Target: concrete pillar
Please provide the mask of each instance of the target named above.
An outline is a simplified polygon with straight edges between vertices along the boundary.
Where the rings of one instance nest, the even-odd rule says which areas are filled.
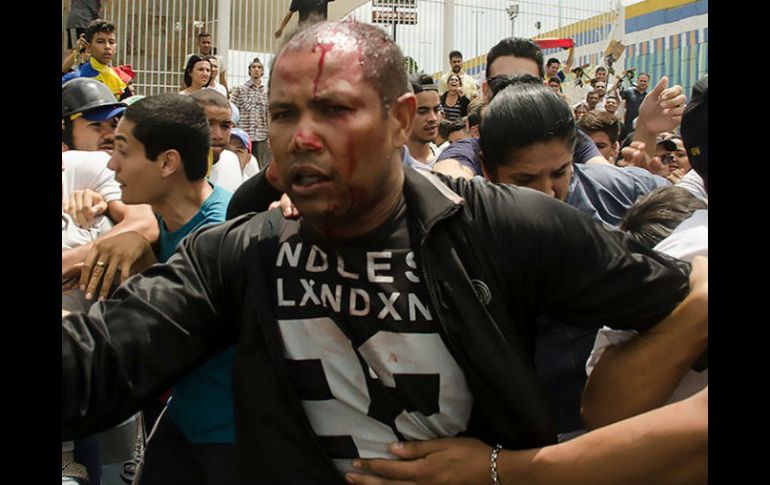
[[[230,70],[229,51],[231,8],[231,0],[219,0],[217,6],[217,36],[216,40],[217,54],[222,57],[226,65],[228,74]],[[228,84],[231,88],[229,75],[227,80]]]
[[[443,59],[442,64],[443,68],[443,72],[447,72],[450,68],[448,55],[451,50],[455,49],[454,40],[454,22],[455,4],[454,0],[445,0],[444,4],[443,19],[443,34],[441,55]]]

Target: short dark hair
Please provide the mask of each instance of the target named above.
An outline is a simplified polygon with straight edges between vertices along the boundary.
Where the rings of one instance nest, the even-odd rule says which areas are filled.
[[[114,24],[104,19],[93,19],[88,25],[84,33],[84,38],[87,43],[91,43],[96,33],[101,33],[114,34],[116,29]]]
[[[431,76],[426,74],[421,73],[419,74],[411,74],[408,79],[413,93],[417,94],[424,91],[438,91],[438,87],[434,80]]]
[[[679,224],[690,217],[695,210],[708,208],[706,203],[696,197],[687,190],[676,186],[666,186],[658,188],[639,198],[626,212],[620,224],[620,229],[627,232],[634,239],[651,248],[670,235]]]
[[[533,60],[538,67],[540,77],[544,78],[543,56],[542,51],[538,45],[529,39],[514,37],[509,37],[502,40],[490,49],[487,55],[486,66],[486,76],[488,80],[491,77],[490,72],[490,68],[494,61],[499,57],[511,56],[519,58],[525,58]]]
[[[204,59],[209,61],[211,63],[210,61],[212,60],[216,60],[219,68],[219,58],[215,55],[206,55],[202,57],[204,58]],[[212,68],[213,70],[213,66],[212,64]]]
[[[404,56],[400,48],[384,30],[378,27],[360,22],[345,20],[336,21],[321,21],[313,23],[306,22],[290,35],[279,49],[271,62],[270,76],[268,82],[269,91],[275,64],[284,52],[297,50],[311,44],[315,45],[319,34],[331,30],[338,34],[344,33],[353,37],[360,48],[360,58],[365,60],[362,64],[364,81],[376,90],[380,98],[383,116],[385,116],[392,102],[402,95],[409,92]]]
[[[548,79],[549,84],[551,82],[557,82],[560,86],[562,82],[561,80],[558,76],[553,76]]]
[[[129,106],[124,115],[124,119],[134,123],[133,136],[143,144],[146,157],[151,160],[156,160],[162,151],[173,149],[179,152],[187,179],[193,181],[204,179],[208,170],[208,158],[210,143],[209,127],[205,112],[190,96],[170,93],[165,93],[147,97]]]
[[[651,79],[651,75],[645,72],[641,72],[643,73],[638,74],[637,79],[642,76],[646,76],[649,79]]]
[[[191,74],[194,67],[196,63],[203,61],[208,62],[211,69],[211,64],[207,56],[201,56],[197,54],[193,54],[188,61],[184,71],[184,82],[186,87],[190,87],[192,81]],[[212,78],[210,77],[208,81],[203,87],[208,87],[211,82]]]
[[[481,121],[480,136],[480,145],[482,156],[482,162],[494,181],[497,177],[497,169],[510,154],[534,144],[554,140],[563,140],[570,153],[574,148],[577,135],[574,117],[568,104],[556,94],[537,77],[527,74],[511,76],[511,83],[496,94],[490,102]]]
[[[204,37],[212,37],[212,34],[206,32],[202,32],[198,34],[197,38],[200,39]]]
[[[551,59],[550,57],[546,63],[546,66],[549,66],[554,63],[560,64],[560,60],[557,58],[552,57]]]
[[[447,139],[451,133],[462,130],[464,127],[464,123],[460,120],[449,120],[443,119],[439,124],[438,130],[439,134],[443,139]]]
[[[489,86],[491,94],[490,99],[493,99],[500,91],[513,84],[531,83],[534,84],[543,84],[541,79],[530,74],[517,74],[512,76],[495,76],[490,79]]]
[[[483,96],[479,96],[470,101],[468,108],[468,112],[467,116],[468,128],[480,125],[481,121],[481,114],[484,107],[486,103]]]
[[[612,144],[618,141],[620,134],[620,120],[606,111],[598,110],[591,110],[581,117],[577,124],[578,128],[588,134],[599,132],[603,132],[607,134]]]
[[[603,66],[597,66],[597,67],[594,72],[594,73],[598,71],[602,71],[607,72],[607,68]]]
[[[462,59],[463,57],[462,53],[461,52],[457,50],[454,50],[450,52],[448,57],[449,57],[450,60],[458,57]]]
[[[190,96],[198,105],[205,109],[206,106],[213,106],[231,109],[230,104],[226,97],[216,90],[210,89],[204,89],[192,93]]]
[[[610,94],[605,96],[605,102],[609,99],[614,99],[619,102],[620,102],[619,97],[613,94]]]

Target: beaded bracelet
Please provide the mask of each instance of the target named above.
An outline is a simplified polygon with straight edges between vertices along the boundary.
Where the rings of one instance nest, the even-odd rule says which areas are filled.
[[[502,445],[498,444],[492,449],[490,456],[490,469],[491,477],[493,485],[501,485],[499,479],[499,475],[497,469],[497,457],[499,452],[502,448]]]

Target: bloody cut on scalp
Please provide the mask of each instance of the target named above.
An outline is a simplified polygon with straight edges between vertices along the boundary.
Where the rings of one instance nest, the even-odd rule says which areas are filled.
[[[317,89],[318,82],[323,72],[325,56],[336,44],[358,50],[358,61],[362,68],[364,80],[376,90],[380,97],[384,112],[386,112],[392,102],[403,94],[409,92],[404,57],[398,45],[394,43],[390,36],[378,27],[350,20],[324,21],[306,25],[293,32],[285,41],[272,61],[268,89],[272,80],[273,67],[283,53],[310,48],[314,52],[321,51],[318,67],[318,73],[314,82],[314,96]]]

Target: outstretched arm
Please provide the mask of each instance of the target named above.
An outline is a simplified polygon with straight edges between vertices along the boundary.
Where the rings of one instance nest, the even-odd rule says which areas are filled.
[[[201,229],[184,239],[176,252],[166,264],[159,264],[131,278],[114,293],[109,300],[92,305],[88,313],[73,313],[62,318],[62,440],[77,438],[105,429],[120,422],[138,409],[146,399],[156,396],[206,359],[234,342],[236,330],[233,320],[224,316],[232,307],[240,305],[232,297],[244,283],[241,275],[243,234],[230,235],[238,228],[232,224],[221,224]]]
[[[583,398],[582,413],[584,421],[589,429],[600,427],[650,410],[663,405],[669,398],[681,379],[708,347],[708,258],[698,257],[693,261],[691,277],[691,291],[687,298],[662,322],[636,337],[619,345],[607,348],[588,378]]]
[[[566,442],[541,448],[521,451],[501,450],[496,460],[499,482],[504,485],[575,485],[589,483],[596,485],[634,484],[645,485],[651,483],[663,485],[702,484],[708,480],[707,454],[708,450],[708,387],[690,398],[588,433]],[[353,460],[354,467],[373,475],[350,473],[345,477],[353,485],[417,484],[424,485],[440,484],[491,483],[490,468],[491,447],[478,440],[466,438],[444,439],[394,444],[389,450],[401,460]]]

